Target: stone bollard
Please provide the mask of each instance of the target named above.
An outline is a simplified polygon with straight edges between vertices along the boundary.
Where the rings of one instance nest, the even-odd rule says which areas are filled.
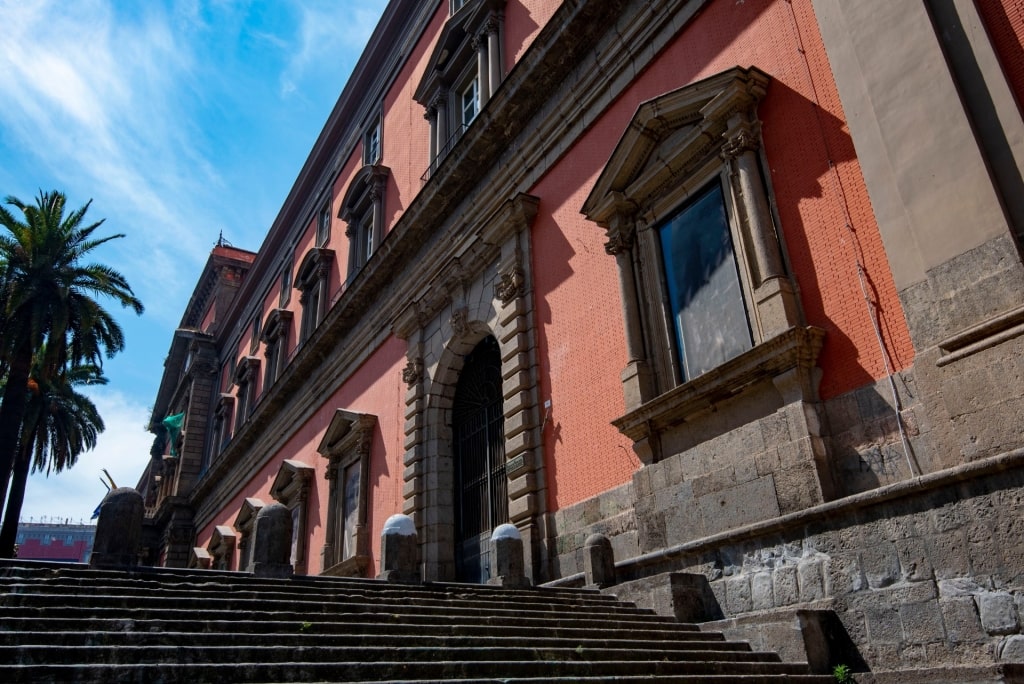
[[[584,570],[586,585],[592,587],[601,588],[615,585],[615,571],[613,550],[609,539],[601,534],[593,534],[586,539],[584,546]]]
[[[144,503],[142,495],[130,487],[111,489],[101,503],[89,565],[98,569],[126,569],[137,565],[141,546]]]
[[[293,574],[293,567],[290,560],[293,534],[291,510],[279,503],[273,503],[260,509],[254,524],[253,543],[253,574],[258,577],[281,578],[290,578]]]
[[[381,555],[381,570],[377,579],[399,583],[417,583],[421,581],[418,563],[418,543],[415,525],[410,517],[402,514],[395,514],[388,518],[382,532]]]
[[[514,525],[506,523],[495,528],[491,537],[491,551],[494,574],[486,583],[503,587],[518,588],[530,586],[530,580],[525,575],[523,545],[519,531]]]

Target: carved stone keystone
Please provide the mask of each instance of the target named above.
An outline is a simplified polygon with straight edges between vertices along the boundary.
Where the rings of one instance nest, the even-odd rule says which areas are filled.
[[[290,560],[292,541],[292,519],[291,512],[284,504],[274,503],[260,509],[255,520],[253,538],[253,574],[258,577],[287,578],[293,576],[293,567]]]
[[[410,517],[402,514],[394,514],[386,521],[382,533],[381,556],[381,571],[377,578],[398,583],[417,583],[421,581],[418,563],[418,543],[415,525]]]
[[[91,567],[101,569],[123,569],[137,565],[141,544],[144,503],[142,495],[133,489],[125,487],[111,490],[101,502],[90,563]]]
[[[506,587],[530,587],[530,580],[525,576],[523,544],[520,533],[514,525],[506,523],[495,528],[491,537],[491,550],[493,561],[494,575],[488,580],[488,584]]]
[[[615,581],[614,555],[610,540],[602,534],[593,534],[586,539],[584,546],[584,571],[587,585],[602,588],[614,585]]]

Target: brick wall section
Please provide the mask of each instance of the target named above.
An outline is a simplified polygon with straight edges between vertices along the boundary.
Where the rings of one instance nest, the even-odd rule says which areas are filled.
[[[995,48],[1007,78],[1015,95],[1019,107],[1024,103],[1024,0],[1002,0],[998,2],[991,0],[977,0],[976,5]]]
[[[765,151],[782,233],[808,323],[826,329],[826,340],[819,361],[824,372],[820,388],[822,398],[836,397],[885,377],[885,358],[876,338],[873,317],[878,316],[890,367],[898,371],[910,367],[915,357],[904,317],[809,0],[711,2],[686,26],[651,66],[632,83],[530,192],[543,200],[533,231],[542,399],[552,399],[551,426],[543,435],[547,469],[558,474],[548,492],[549,511],[569,506],[624,482],[639,465],[625,441],[605,421],[622,413],[621,385],[612,374],[592,372],[594,368],[624,368],[624,335],[614,260],[603,252],[604,234],[598,226],[580,219],[578,211],[639,103],[736,65],[754,65],[770,74],[773,80],[760,110]],[[868,276],[870,302],[866,302],[858,281],[858,261]],[[589,364],[569,364],[563,360],[580,355],[584,344]],[[603,467],[593,468],[593,453],[605,454]]]

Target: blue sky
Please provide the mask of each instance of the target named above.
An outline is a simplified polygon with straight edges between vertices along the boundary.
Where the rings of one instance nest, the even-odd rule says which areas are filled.
[[[0,197],[13,195],[30,202],[40,189],[65,191],[72,208],[93,200],[87,219],[107,219],[101,233],[125,233],[127,238],[108,243],[95,259],[119,268],[147,308],[143,316],[117,311],[127,336],[127,351],[105,363],[110,385],[90,392],[108,426],[97,447],[66,474],[33,477],[29,485],[22,518],[87,519],[105,491],[99,481],[101,468],[107,468],[120,486],[134,486],[145,464],[152,437],[145,429],[170,341],[206,258],[221,232],[235,246],[257,250],[386,4],[386,0],[247,1],[243,0],[0,0]]]

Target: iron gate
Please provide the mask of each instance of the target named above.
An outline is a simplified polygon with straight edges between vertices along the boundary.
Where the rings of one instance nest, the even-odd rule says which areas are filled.
[[[452,428],[454,448],[456,533],[456,571],[458,581],[484,582],[490,577],[489,538],[492,529],[508,520],[507,482],[506,478],[499,347],[494,337],[487,337],[467,356],[456,387],[452,417]]]

